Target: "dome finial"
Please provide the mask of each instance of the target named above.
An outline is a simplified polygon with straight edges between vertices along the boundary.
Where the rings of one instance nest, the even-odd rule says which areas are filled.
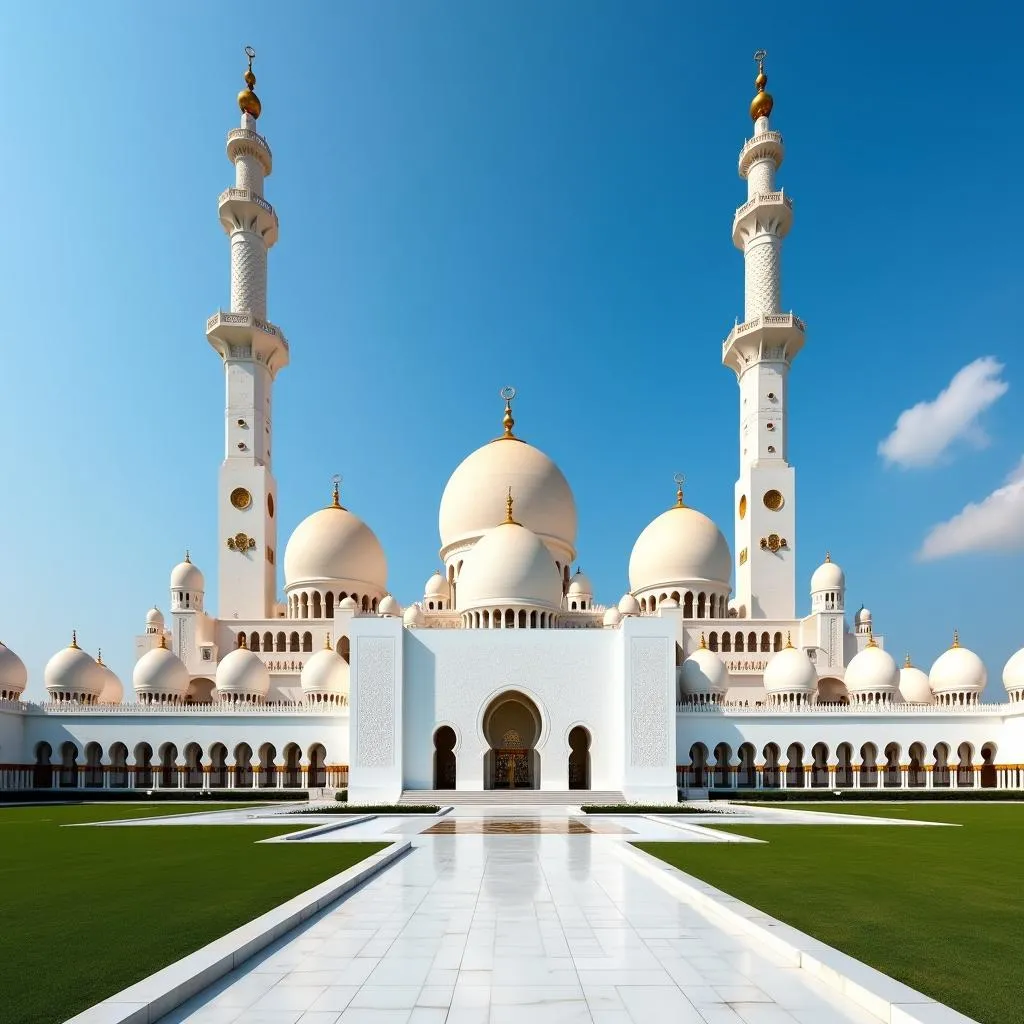
[[[334,474],[332,477],[332,503],[330,507],[333,508],[341,509],[342,507],[340,503],[340,487],[342,480],[342,476],[338,474]]]
[[[868,641],[866,646],[869,648],[876,648],[877,644],[873,635],[873,631],[869,626],[868,635]]]
[[[244,650],[248,650],[247,645],[246,636],[244,632],[239,633],[238,643],[237,648]]]
[[[957,629],[954,629],[952,647],[954,650],[960,647],[959,637]]]
[[[752,120],[756,122],[760,118],[769,116],[773,107],[773,97],[764,90],[767,83],[767,77],[764,71],[764,60],[767,56],[767,51],[759,48],[752,57],[758,63],[758,73],[755,79],[755,85],[758,91],[750,105],[750,113]]]
[[[825,561],[825,563],[831,563],[831,559],[830,552],[829,550],[826,550]]]
[[[786,649],[793,649],[793,646],[791,636],[791,632],[787,631],[786,645]]]
[[[190,555],[189,549],[186,549],[184,560],[185,563],[191,564]]]
[[[905,656],[904,668],[909,668],[913,667],[910,655],[908,651]]]
[[[332,649],[332,646],[330,636],[330,632],[325,633],[325,649],[328,650]]]
[[[681,508],[685,507],[684,502],[684,495],[683,486],[685,482],[685,478],[684,474],[678,472],[674,474],[673,479],[676,485],[676,508]]]
[[[79,646],[77,642],[77,630],[73,629],[72,634],[72,638],[68,648],[75,649],[79,649]]]
[[[252,70],[252,64],[256,55],[254,49],[250,46],[246,46],[244,51],[248,61],[248,67],[243,76],[246,86],[238,95],[237,99],[239,107],[243,114],[247,114],[257,120],[261,112],[261,104],[253,89],[256,83],[256,78]]]
[[[503,438],[514,438],[513,429],[515,422],[512,414],[511,403],[516,396],[516,389],[512,386],[504,386],[499,393],[506,403],[502,422],[504,431]]]
[[[511,486],[509,486],[506,499],[506,517],[504,521],[504,524],[518,525],[513,517],[513,507],[514,501]]]
[[[165,633],[161,633],[160,638],[160,643],[159,645],[160,649],[167,649],[167,641]]]
[[[705,633],[702,631],[700,638],[700,649],[705,650],[707,649],[707,645],[706,640]]]
[[[102,658],[102,650],[98,649],[96,660],[97,664],[102,666],[104,664]]]

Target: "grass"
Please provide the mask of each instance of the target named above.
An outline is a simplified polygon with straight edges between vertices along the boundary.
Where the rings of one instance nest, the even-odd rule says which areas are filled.
[[[1024,937],[1024,809],[1018,805],[888,805],[828,807],[828,811],[958,824],[961,828],[803,825],[711,825],[721,830],[765,840],[766,844],[637,843],[638,847],[984,1023],[998,1024],[1024,1019],[1024,976],[1018,963]],[[824,811],[820,805],[806,805],[800,809]]]
[[[57,1024],[385,847],[380,843],[255,844],[260,840],[297,830],[295,825],[190,825],[145,827],[65,828],[61,825],[157,815],[198,813],[195,805],[72,805],[0,808],[0,890],[3,894],[0,958],[7,980],[0,1019],[21,1024]]]

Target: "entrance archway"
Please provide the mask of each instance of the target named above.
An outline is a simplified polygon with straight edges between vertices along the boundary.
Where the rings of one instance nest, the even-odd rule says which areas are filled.
[[[591,789],[590,770],[590,751],[591,737],[589,731],[584,727],[578,725],[570,731],[568,739],[570,748],[568,768],[569,790],[587,790]]]
[[[449,726],[445,725],[437,729],[434,735],[434,789],[441,790],[454,790],[456,786],[456,757],[454,753],[454,747],[456,743],[456,736],[454,730]]]
[[[540,757],[535,748],[541,733],[541,716],[534,702],[524,694],[514,691],[510,691],[495,698],[488,707],[483,717],[483,732],[489,748],[484,757],[484,789],[539,789],[541,772]]]

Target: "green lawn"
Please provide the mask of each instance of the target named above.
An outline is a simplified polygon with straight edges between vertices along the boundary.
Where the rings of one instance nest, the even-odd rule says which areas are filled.
[[[961,828],[801,825],[712,825],[723,830],[765,840],[767,845],[739,844],[637,843],[638,847],[986,1024],[1024,1020],[1024,973],[1020,968],[1020,953],[1024,945],[1024,807],[1017,805],[828,805],[828,811],[959,824]],[[819,805],[786,805],[786,809],[826,810]]]
[[[66,824],[226,809],[229,805],[122,805],[0,807],[0,962],[3,966],[4,996],[0,1019],[21,1024],[56,1024],[261,914],[384,847],[381,843],[255,844],[259,840],[297,830],[296,825],[192,825],[147,827],[61,828]]]

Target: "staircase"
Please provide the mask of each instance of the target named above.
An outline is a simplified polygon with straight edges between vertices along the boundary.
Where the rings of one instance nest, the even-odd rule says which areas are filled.
[[[404,790],[398,804],[410,806],[433,805],[526,807],[531,806],[579,806],[583,804],[621,804],[627,802],[621,792],[611,791],[570,790],[564,791],[518,789],[514,790]]]

